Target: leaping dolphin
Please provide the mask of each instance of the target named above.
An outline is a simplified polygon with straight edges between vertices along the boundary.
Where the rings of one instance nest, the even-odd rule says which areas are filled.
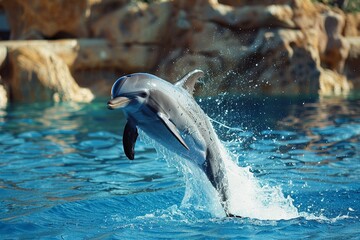
[[[221,154],[222,145],[215,132],[207,116],[196,102],[192,95],[194,90],[194,86],[198,79],[204,75],[203,71],[199,70],[194,70],[186,75],[174,84],[172,84],[160,78],[150,74],[144,73],[136,73],[120,77],[113,85],[111,91],[111,99],[107,104],[109,109],[122,109],[127,117],[127,122],[124,129],[123,138],[123,146],[126,156],[132,161],[135,155],[134,148],[138,133],[137,127],[141,129],[149,136],[174,153],[197,164],[205,173],[211,183],[219,193],[222,201],[222,205],[227,216],[234,216],[229,212],[227,203],[228,197],[228,183],[224,163]]]

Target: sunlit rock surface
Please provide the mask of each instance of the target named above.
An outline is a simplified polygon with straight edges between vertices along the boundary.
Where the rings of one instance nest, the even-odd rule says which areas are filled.
[[[346,19],[345,23],[344,34],[346,37],[351,37],[360,36],[360,12],[356,13],[350,13],[346,15]]]
[[[198,88],[198,94],[215,94],[220,92],[282,94],[292,95],[299,94],[344,95],[353,89],[359,89],[359,46],[360,18],[358,13],[345,14],[342,10],[313,2],[309,0],[246,0],[242,1],[222,0],[202,0],[194,1],[176,0],[152,1],[148,4],[142,1],[116,0],[47,1],[41,0],[26,1],[14,0],[4,0],[0,3],[8,17],[12,40],[26,39],[30,41],[2,41],[0,47],[9,50],[3,59],[6,64],[1,69],[2,84],[11,92],[10,99],[14,101],[25,100],[54,99],[54,91],[57,100],[74,100],[76,96],[85,101],[91,99],[90,94],[79,94],[75,88],[75,84],[88,88],[97,96],[107,96],[110,88],[115,79],[121,75],[136,72],[150,72],[173,82],[188,71],[198,68],[206,72],[206,84]],[[32,98],[27,88],[34,82],[41,83],[37,96]],[[50,85],[42,83],[40,75],[44,72],[53,77]],[[30,56],[42,56],[31,59],[25,51],[34,51]],[[23,53],[30,59],[22,63]],[[30,63],[33,59],[41,62]],[[29,50],[25,50],[26,46],[32,46]],[[14,74],[14,68],[20,72]],[[56,59],[56,63],[48,59]],[[45,39],[38,41],[33,39]]]
[[[21,47],[9,50],[9,84],[11,91],[11,96],[14,101],[28,102],[29,101],[44,101],[51,100],[55,101],[66,100],[81,102],[88,102],[92,100],[93,94],[87,88],[80,88],[72,77],[67,65],[65,63],[61,58],[50,50],[39,47],[31,46]]]
[[[3,86],[0,82],[0,109],[3,108],[5,108],[8,102],[8,98],[6,88],[5,90],[4,84]]]
[[[6,107],[6,106],[8,102],[8,92],[1,76],[0,81],[0,109]],[[7,55],[7,51],[6,47],[2,46],[0,46],[0,69],[4,68],[5,63]]]

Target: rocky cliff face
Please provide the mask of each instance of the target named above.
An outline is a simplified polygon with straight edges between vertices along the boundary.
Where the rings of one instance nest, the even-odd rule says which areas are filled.
[[[2,92],[7,90],[9,98],[14,101],[33,101],[46,99],[88,101],[92,99],[92,92],[81,87],[89,88],[95,95],[107,95],[114,80],[121,75],[138,71],[154,73],[170,81],[174,81],[187,72],[196,68],[204,70],[207,74],[206,84],[199,94],[215,94],[223,91],[236,92],[276,94],[320,94],[324,95],[345,94],[352,89],[359,89],[360,73],[358,69],[360,53],[360,13],[346,14],[339,9],[313,3],[309,0],[267,0],[245,1],[219,0],[167,0],[148,3],[126,0],[102,0],[56,1],[34,0],[29,1],[15,0],[2,0],[1,3],[9,21],[11,32],[11,39],[20,41],[0,41],[1,78]]]

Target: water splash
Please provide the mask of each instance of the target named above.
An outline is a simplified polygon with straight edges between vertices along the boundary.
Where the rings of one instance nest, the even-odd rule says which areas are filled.
[[[232,213],[240,216],[259,219],[262,220],[279,220],[283,219],[286,220],[299,217],[298,209],[293,204],[293,199],[289,196],[285,197],[280,187],[278,186],[271,186],[266,183],[261,183],[250,171],[250,167],[239,167],[234,162],[229,159],[225,159],[225,163],[229,182],[229,191],[230,195],[229,200],[229,208]]]
[[[146,144],[152,145],[157,151],[159,158],[165,159],[169,167],[174,167],[183,174],[186,188],[185,189],[185,193],[183,199],[181,203],[180,209],[195,212],[205,212],[210,213],[211,216],[216,217],[225,217],[225,213],[221,204],[219,195],[217,191],[212,186],[210,182],[204,172],[197,166],[193,163],[175,154],[164,147],[151,138],[147,136],[144,132],[139,129],[139,133],[140,141],[142,141]]]
[[[254,218],[262,220],[276,220],[296,218],[300,216],[297,209],[293,204],[293,199],[289,196],[285,197],[280,187],[273,187],[260,182],[250,171],[250,167],[240,167],[232,160],[224,146],[222,152],[222,157],[225,163],[229,184],[229,197],[228,202],[230,212],[236,215],[249,218]],[[170,166],[173,166],[183,173],[186,185],[185,194],[181,204],[181,209],[189,209],[195,211],[201,211],[208,212],[214,217],[225,217],[225,213],[222,207],[218,193],[213,187],[202,170],[191,162],[176,155],[165,148],[147,136],[144,132],[140,131],[140,137],[143,142],[153,145]]]

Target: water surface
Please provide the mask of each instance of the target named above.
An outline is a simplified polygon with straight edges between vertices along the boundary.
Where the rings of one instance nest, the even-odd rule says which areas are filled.
[[[157,153],[148,140],[139,141],[136,146],[136,159],[132,161],[127,160],[122,150],[122,132],[125,120],[121,112],[107,110],[104,99],[89,104],[62,103],[58,104],[45,103],[26,105],[12,105],[0,112],[0,233],[1,239],[76,239],[93,238],[104,239],[215,238],[283,239],[296,238],[305,238],[357,239],[360,234],[360,100],[258,97],[219,96],[221,97],[197,99],[205,112],[214,120],[213,124],[239,169],[250,175],[243,178],[235,177],[236,182],[241,179],[255,188],[262,205],[252,210],[253,205],[245,201],[250,194],[240,184],[236,204],[244,210],[258,215],[238,219],[224,218],[209,197],[213,191],[206,184],[197,187],[191,177],[200,177],[196,172],[190,174],[176,164],[177,158],[170,153]],[[283,216],[275,209],[286,209],[290,215]]]

